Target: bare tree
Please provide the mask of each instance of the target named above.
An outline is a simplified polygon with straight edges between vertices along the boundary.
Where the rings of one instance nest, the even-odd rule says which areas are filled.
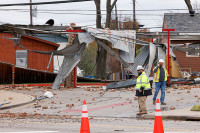
[[[96,7],[96,28],[101,28],[101,0],[94,0]]]
[[[194,15],[195,11],[193,10],[192,5],[190,0],[185,0],[185,2],[188,8],[190,14]]]
[[[97,62],[96,73],[96,78],[102,79],[106,79],[106,65],[107,51],[99,45],[98,46],[97,55],[97,59],[95,60],[97,60],[96,64]],[[111,13],[117,1],[118,0],[114,0],[111,6],[111,0],[107,0],[106,8],[107,12],[106,19],[106,23],[105,28],[110,28],[111,17]],[[101,28],[101,7],[100,9],[101,0],[94,0],[96,7],[96,26],[97,28]],[[104,43],[106,43],[105,41]]]

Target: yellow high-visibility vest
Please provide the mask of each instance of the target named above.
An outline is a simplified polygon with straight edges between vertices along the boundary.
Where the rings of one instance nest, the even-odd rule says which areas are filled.
[[[154,73],[154,82],[159,82],[160,74],[160,69],[159,67],[156,73]],[[165,75],[165,79],[163,80],[167,81],[167,77],[169,76],[167,71],[164,67]],[[156,67],[152,70],[154,71]]]
[[[136,90],[141,90],[139,89],[143,86],[145,89],[143,90],[147,90],[151,89],[151,88],[148,77],[147,76],[144,71],[137,79],[136,84]]]

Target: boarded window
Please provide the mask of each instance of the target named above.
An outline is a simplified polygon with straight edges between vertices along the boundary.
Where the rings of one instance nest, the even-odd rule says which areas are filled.
[[[26,68],[27,66],[27,57],[28,53],[27,50],[16,50],[16,66]]]
[[[199,45],[187,45],[187,47],[189,51],[187,52],[186,53],[186,57],[199,57],[199,53],[197,52],[199,49]]]

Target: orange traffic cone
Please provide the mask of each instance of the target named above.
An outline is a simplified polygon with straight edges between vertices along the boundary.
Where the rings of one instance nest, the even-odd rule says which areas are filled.
[[[90,131],[89,122],[87,109],[86,100],[84,100],[83,103],[82,115],[81,124],[80,133],[90,133]]]
[[[164,133],[164,131],[162,119],[160,105],[159,99],[157,99],[156,104],[155,120],[154,123],[154,133]]]

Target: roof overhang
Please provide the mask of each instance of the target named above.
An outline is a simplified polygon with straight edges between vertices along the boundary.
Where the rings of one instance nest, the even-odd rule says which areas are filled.
[[[49,45],[51,45],[55,47],[56,49],[61,45],[51,42],[41,39],[31,36],[27,35],[23,35],[23,37],[35,40],[41,42],[45,43]]]
[[[200,32],[170,32],[170,40],[200,40]],[[168,33],[166,32],[137,32],[136,37],[137,35],[137,38],[160,38],[167,39],[168,37]]]

